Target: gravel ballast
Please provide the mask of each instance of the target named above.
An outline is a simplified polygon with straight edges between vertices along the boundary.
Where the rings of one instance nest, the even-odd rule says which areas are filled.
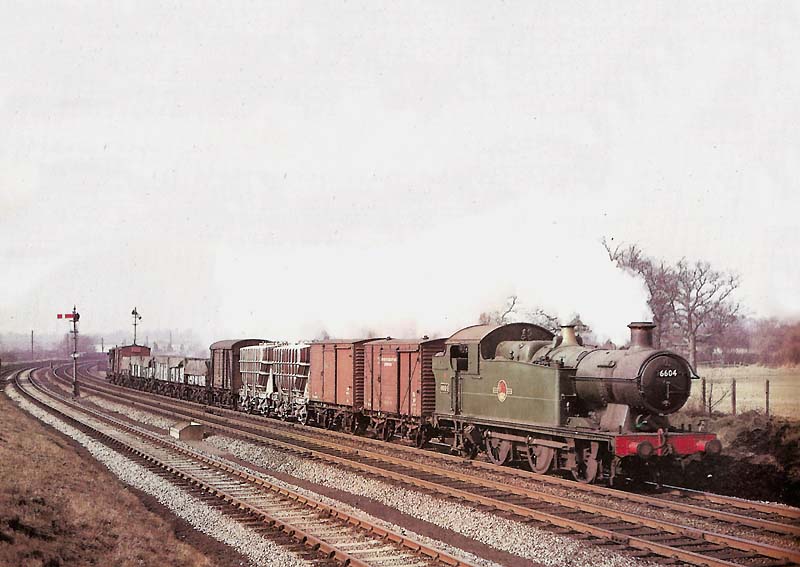
[[[491,469],[473,467],[470,472],[479,475],[484,479],[528,489],[589,504],[612,508],[623,512],[652,518],[716,533],[740,537],[780,547],[795,549],[800,547],[800,540],[756,528],[752,528],[657,507],[638,502],[633,502],[620,498],[610,498],[606,495],[593,493],[531,478],[507,476],[508,470],[495,472]],[[456,472],[463,472],[463,462],[444,461],[436,453],[410,455],[403,452],[403,447],[396,444],[383,442],[375,443],[373,439],[353,436],[333,436],[321,429],[303,428],[299,433],[329,440],[333,439],[344,447],[412,459],[417,462]]]
[[[250,529],[243,526],[134,462],[22,398],[12,387],[8,386],[4,392],[23,409],[40,420],[73,439],[86,448],[90,454],[124,482],[129,485],[151,495],[175,514],[183,518],[198,530],[232,547],[249,558],[253,566],[298,567],[309,565],[306,561],[282,548]]]
[[[450,502],[419,492],[392,485],[382,481],[363,477],[355,473],[248,442],[223,436],[211,436],[205,442],[246,462],[307,481],[371,499],[409,515],[471,538],[494,548],[544,565],[585,567],[638,567],[646,564],[614,552],[583,544],[576,540],[512,520],[505,519],[462,504]],[[255,471],[249,471],[279,485],[286,483]],[[325,497],[311,493],[309,496],[325,502]],[[310,492],[296,487],[289,487],[299,492]],[[344,507],[338,502],[336,507]]]
[[[99,407],[109,411],[117,413],[137,422],[166,430],[175,424],[175,420],[134,408],[130,406],[110,401],[99,395],[92,395],[81,399],[82,402],[89,402]]]

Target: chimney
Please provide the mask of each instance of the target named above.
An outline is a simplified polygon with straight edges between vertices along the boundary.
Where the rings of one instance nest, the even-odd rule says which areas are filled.
[[[578,346],[578,343],[575,332],[575,325],[562,325],[561,328],[562,338],[561,347],[570,346]]]
[[[653,329],[657,326],[651,322],[632,322],[627,326],[631,331],[631,343],[630,348],[653,348]]]

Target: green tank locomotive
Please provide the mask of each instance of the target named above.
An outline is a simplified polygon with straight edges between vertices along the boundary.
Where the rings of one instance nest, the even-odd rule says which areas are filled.
[[[514,323],[500,326],[479,325],[460,330],[447,340],[443,352],[434,357],[433,368],[436,381],[436,411],[432,419],[433,431],[465,456],[473,457],[481,450],[496,464],[527,459],[533,471],[543,474],[554,470],[569,471],[578,481],[591,482],[603,479],[612,481],[619,472],[655,464],[658,470],[666,459],[697,460],[722,449],[715,435],[699,431],[680,431],[670,426],[667,416],[681,408],[689,397],[691,380],[697,377],[688,362],[676,353],[652,347],[652,323],[631,323],[631,345],[624,349],[599,349],[582,345],[572,326],[564,326],[558,338],[544,328],[528,323]]]

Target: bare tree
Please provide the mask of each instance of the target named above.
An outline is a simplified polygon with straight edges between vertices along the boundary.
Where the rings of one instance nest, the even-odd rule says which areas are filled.
[[[527,312],[527,319],[531,322],[536,324],[556,334],[558,334],[560,330],[560,323],[558,318],[549,314],[539,307],[534,310]]]
[[[554,333],[558,333],[560,328],[559,319],[540,308],[529,309],[521,311],[522,304],[517,295],[512,295],[507,297],[504,306],[498,310],[482,312],[478,320],[480,324],[503,324],[518,321],[522,321],[531,322],[549,330]]]
[[[518,299],[518,295],[511,295],[506,300],[506,304],[501,309],[491,312],[482,312],[479,317],[479,324],[504,324],[513,320],[516,314]]]
[[[730,297],[739,284],[738,276],[714,271],[708,262],[700,261],[690,264],[683,258],[678,263],[675,270],[675,295],[671,303],[674,318],[687,342],[691,364],[696,367],[697,359],[697,341],[719,332],[737,319],[740,304],[730,301]]]
[[[658,326],[654,335],[656,346],[662,346],[663,340],[675,325],[687,347],[691,364],[697,366],[697,344],[720,333],[737,319],[740,306],[730,298],[739,284],[738,276],[713,270],[708,262],[700,261],[691,264],[684,258],[673,266],[646,256],[637,245],[611,247],[604,238],[602,242],[611,259],[619,268],[642,278],[649,292],[648,305]]]
[[[777,360],[779,364],[791,364],[796,365],[800,364],[800,323],[785,324],[781,328],[779,339],[779,346],[777,350]]]
[[[79,333],[78,338],[78,352],[95,352],[95,345],[100,345],[100,338],[93,335]],[[59,354],[70,355],[73,350],[73,336],[69,333],[65,333],[58,347]]]
[[[505,310],[500,314],[498,322],[502,324],[508,322],[508,319],[515,311],[518,299],[519,296],[513,295],[509,296]]]
[[[653,321],[657,326],[654,330],[654,343],[657,348],[661,346],[662,339],[671,327],[673,314],[672,302],[675,296],[675,270],[663,261],[657,262],[644,255],[640,248],[634,244],[624,247],[618,245],[613,250],[604,237],[602,243],[608,253],[610,260],[616,263],[617,267],[627,272],[642,278],[648,290],[648,305],[653,316]]]
[[[570,320],[569,324],[573,325],[581,343],[582,344],[596,344],[596,338],[591,327],[583,321],[579,313],[575,313]]]

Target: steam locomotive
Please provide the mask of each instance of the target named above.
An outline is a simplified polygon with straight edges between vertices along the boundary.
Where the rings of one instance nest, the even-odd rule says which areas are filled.
[[[525,460],[535,473],[565,472],[581,482],[613,481],[618,475],[660,470],[665,463],[686,463],[719,454],[722,446],[714,434],[671,427],[667,416],[682,408],[689,396],[692,379],[698,378],[688,362],[676,353],[652,347],[652,323],[631,323],[631,345],[622,349],[600,349],[583,345],[573,326],[563,326],[559,336],[530,322],[500,325],[475,325],[458,331],[449,338],[328,340],[292,343],[255,339],[214,342],[209,360],[151,357],[148,347],[133,345],[110,350],[108,377],[113,383],[189,400],[357,434],[367,434],[384,439],[407,438],[421,447],[431,442],[450,445],[452,451],[472,459],[482,452],[496,465]]]

